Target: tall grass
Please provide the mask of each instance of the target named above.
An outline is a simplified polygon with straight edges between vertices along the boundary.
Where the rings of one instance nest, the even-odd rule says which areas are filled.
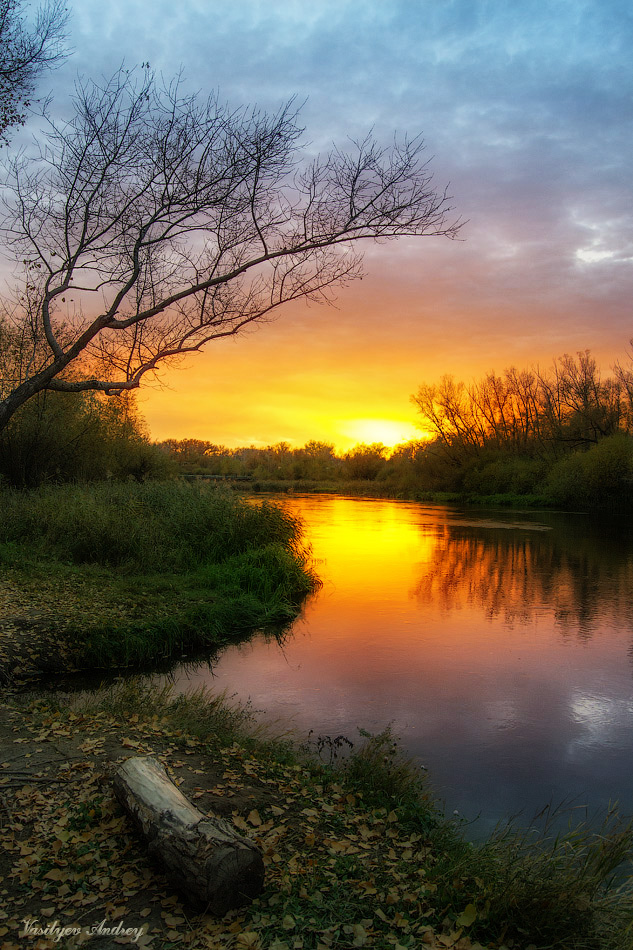
[[[275,504],[250,502],[218,489],[175,483],[105,483],[89,486],[65,485],[24,492],[9,490],[0,493],[0,562],[19,570],[32,590],[50,589],[52,576],[73,602],[65,617],[61,607],[52,618],[57,635],[71,646],[76,666],[106,668],[141,667],[193,652],[211,652],[224,643],[246,637],[259,628],[282,627],[295,618],[305,597],[319,584],[308,564],[308,551],[302,540],[302,523]]]
[[[191,573],[142,579],[143,599],[137,607],[138,596],[127,583],[118,585],[118,593],[129,606],[123,616],[117,613],[107,613],[66,629],[66,637],[81,645],[82,665],[99,667],[148,668],[154,662],[202,652],[213,652],[227,643],[246,638],[259,629],[274,630],[279,634],[296,618],[303,600],[315,587],[317,582],[311,572],[278,542],[229,558],[218,564],[209,564]],[[135,587],[140,582],[136,577],[132,581]]]
[[[547,822],[542,830],[527,830],[511,823],[500,826],[483,845],[466,841],[458,824],[444,817],[426,779],[414,762],[403,755],[389,728],[355,749],[344,765],[345,777],[353,791],[360,791],[366,805],[397,810],[400,826],[421,834],[431,848],[424,879],[433,897],[437,921],[449,920],[465,929],[471,939],[542,950],[632,950],[633,938],[633,820],[623,819],[613,807],[598,829],[577,822],[562,834],[552,830],[553,824]]]
[[[296,552],[300,550],[301,524],[298,519],[272,503],[251,504],[231,493],[212,488],[173,482],[172,483],[101,483],[93,486],[69,485],[42,488],[28,492],[6,490],[1,493],[2,521],[0,527],[0,541],[27,544],[37,555],[78,564],[90,563],[148,573],[187,571],[274,543]]]

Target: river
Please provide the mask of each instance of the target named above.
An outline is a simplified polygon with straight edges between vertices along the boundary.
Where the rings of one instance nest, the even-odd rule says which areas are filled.
[[[374,732],[391,724],[407,752],[425,767],[447,810],[476,821],[474,835],[486,834],[496,822],[518,815],[525,825],[544,807],[564,804],[593,819],[617,799],[623,812],[633,814],[633,533],[624,526],[573,514],[465,510],[398,501],[310,495],[283,497],[283,504],[303,517],[323,588],[311,598],[282,645],[263,636],[225,650],[211,668],[179,669],[174,673],[178,690],[206,683],[228,693],[305,734],[359,739],[359,727]]]

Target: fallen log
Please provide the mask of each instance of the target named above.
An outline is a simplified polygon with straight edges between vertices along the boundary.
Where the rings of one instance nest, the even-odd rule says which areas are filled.
[[[147,840],[148,852],[162,864],[171,883],[188,901],[219,916],[231,909],[247,903],[262,891],[264,878],[264,867],[261,853],[254,842],[242,836],[224,819],[204,815],[196,809],[171,781],[161,763],[151,757],[134,757],[127,760],[116,772],[113,781],[116,796]]]

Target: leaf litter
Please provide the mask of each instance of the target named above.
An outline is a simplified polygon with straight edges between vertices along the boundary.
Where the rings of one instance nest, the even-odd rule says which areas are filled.
[[[125,720],[102,712],[60,711],[44,698],[25,703],[6,694],[2,709],[0,788],[0,872],[0,948],[7,950],[89,947],[108,950],[124,945],[170,950],[177,947],[204,950],[330,950],[361,947],[399,950],[428,947],[479,950],[466,934],[474,909],[466,907],[459,922],[434,930],[433,889],[425,883],[425,865],[433,859],[420,836],[399,831],[397,811],[363,809],[361,800],[337,783],[314,785],[314,775],[304,766],[278,763],[254,749],[199,740],[173,728],[168,720],[135,716]],[[261,846],[266,868],[265,890],[255,902],[220,919],[191,912],[151,860],[112,793],[111,773],[129,754],[154,754],[164,763],[176,783],[201,811],[224,816]]]

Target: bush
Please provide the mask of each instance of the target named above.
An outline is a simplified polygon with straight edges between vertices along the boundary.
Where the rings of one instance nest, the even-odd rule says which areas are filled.
[[[554,503],[567,507],[614,507],[624,505],[630,506],[633,489],[633,437],[623,434],[618,434],[603,439],[585,452],[577,452],[557,462],[550,470],[546,485],[546,492]]]
[[[3,495],[4,522],[0,528],[0,541],[27,544],[37,555],[77,564],[91,563],[111,567],[121,567],[145,573],[180,572],[198,568],[205,563],[218,563],[233,556],[276,542],[300,554],[301,522],[272,503],[252,504],[231,493],[214,488],[177,482],[136,484],[108,482],[92,486],[72,485],[40,488],[27,493],[6,489]]]
[[[483,462],[478,460],[466,467],[462,484],[465,491],[483,494],[530,494],[536,491],[545,476],[546,467],[542,460],[511,455],[502,455]]]
[[[167,477],[170,469],[170,458],[157,447],[151,444],[131,394],[110,398],[92,394],[44,393],[30,401],[15,415],[6,429],[0,435],[0,479],[15,487],[34,487],[46,482],[89,481],[110,477],[143,480],[150,477]]]

